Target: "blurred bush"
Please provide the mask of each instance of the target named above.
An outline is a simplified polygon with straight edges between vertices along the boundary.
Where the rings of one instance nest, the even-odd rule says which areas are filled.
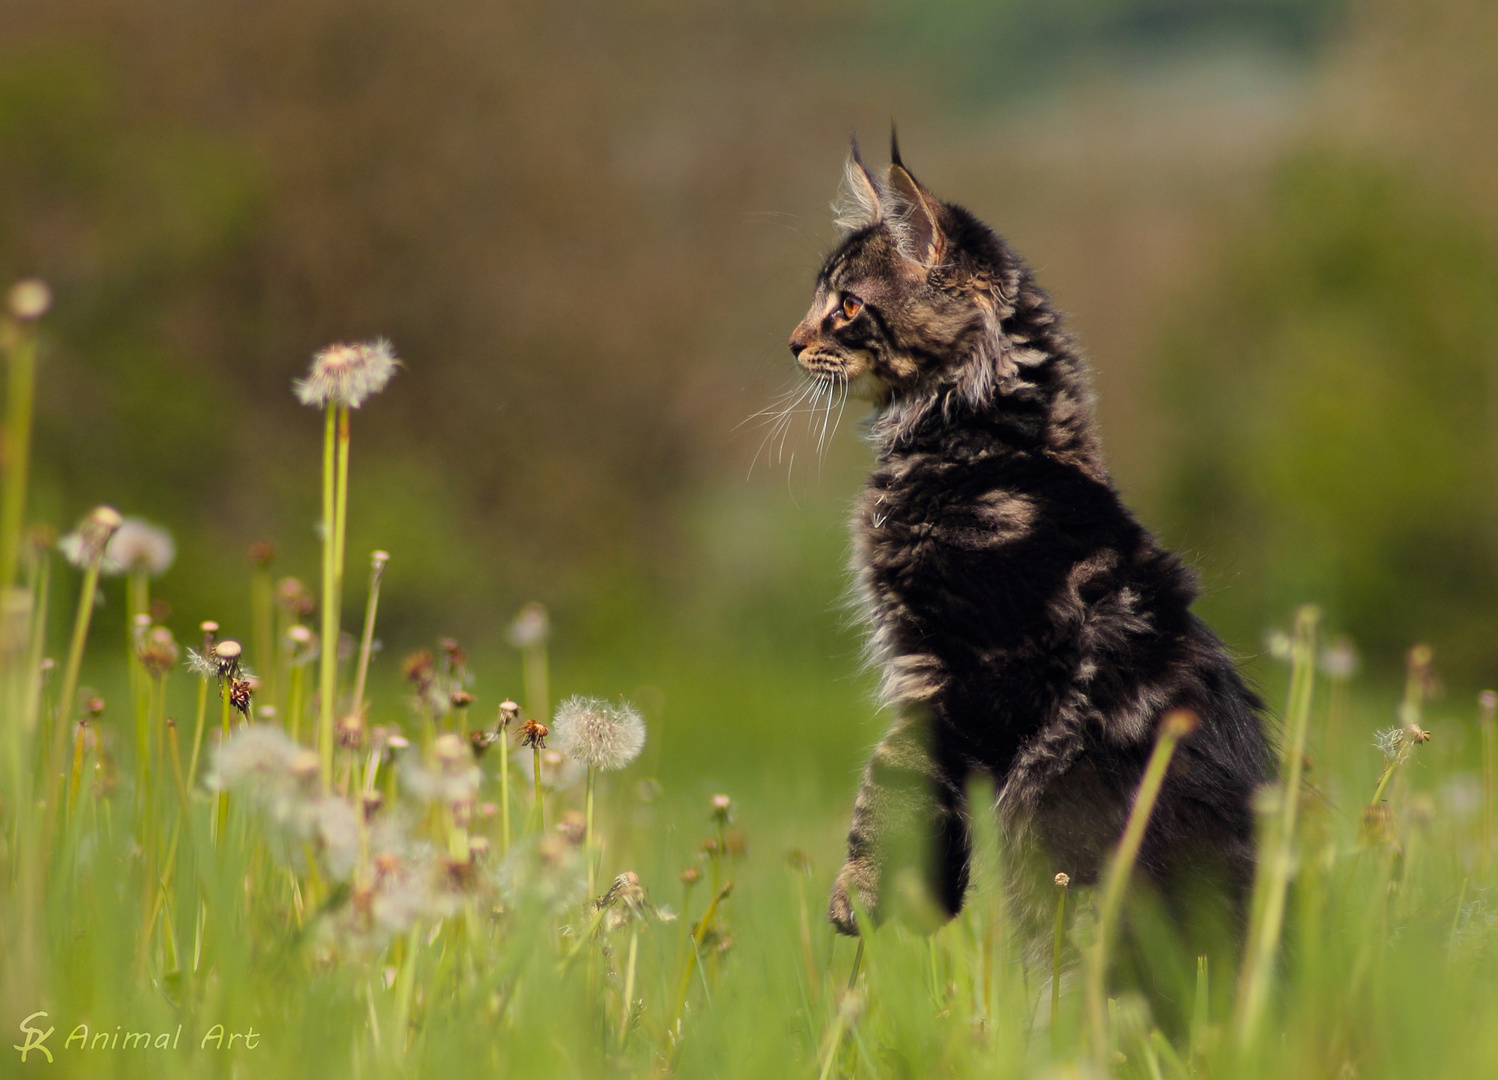
[[[1447,668],[1469,676],[1491,670],[1498,637],[1498,309],[1498,248],[1475,219],[1428,184],[1366,155],[1310,149],[1284,163],[1261,210],[1222,242],[1215,271],[1190,297],[1188,309],[1170,334],[1162,369],[1171,425],[1160,515],[1172,540],[1198,555],[1212,594],[1202,609],[1245,648],[1256,648],[1263,632],[1299,602],[1313,598],[1372,652],[1390,660],[1415,640],[1432,642]]]

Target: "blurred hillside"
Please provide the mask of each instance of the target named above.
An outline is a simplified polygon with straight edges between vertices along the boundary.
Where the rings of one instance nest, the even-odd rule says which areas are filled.
[[[841,587],[842,511],[866,459],[847,423],[820,467],[798,431],[796,464],[749,467],[761,432],[740,423],[790,380],[783,343],[832,231],[826,212],[851,126],[875,147],[894,116],[919,176],[1003,229],[1040,270],[1094,357],[1115,476],[1151,522],[1196,554],[1212,592],[1207,608],[1245,650],[1296,601],[1322,599],[1342,626],[1384,653],[1423,635],[1475,674],[1492,652],[1498,567],[1492,504],[1491,293],[1492,17],[1478,2],[1360,5],[1347,17],[1318,0],[1016,0],[1012,3],[518,4],[298,1],[220,4],[0,0],[0,278],[39,273],[56,286],[39,421],[37,515],[63,526],[99,499],[172,525],[182,541],[180,562],[162,586],[184,623],[244,611],[244,549],[261,537],[281,544],[277,572],[314,573],[319,424],[288,392],[313,350],[333,340],[389,335],[408,365],[354,420],[352,562],[376,545],[394,552],[381,621],[400,644],[443,631],[484,639],[532,595],[551,602],[574,642],[617,642],[647,622],[847,656],[832,604]],[[1353,381],[1365,398],[1327,404]]]

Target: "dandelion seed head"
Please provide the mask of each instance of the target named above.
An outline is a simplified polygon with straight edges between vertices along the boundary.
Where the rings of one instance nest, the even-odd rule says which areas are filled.
[[[1404,741],[1404,728],[1396,726],[1376,733],[1375,738],[1375,744],[1386,759],[1392,760],[1397,757]]]
[[[1058,887],[1064,889],[1068,887],[1071,881],[1069,874],[1062,872],[1058,872],[1054,877],[1054,884]]]
[[[1359,665],[1359,655],[1351,639],[1344,635],[1336,638],[1323,652],[1321,658],[1321,668],[1333,680],[1347,680],[1357,673]]]
[[[542,644],[548,640],[550,631],[549,615],[545,606],[535,601],[525,605],[520,609],[508,630],[507,635],[510,642],[514,647],[523,649]]]
[[[597,769],[607,771],[622,769],[639,756],[645,741],[645,726],[637,711],[627,703],[614,704],[595,698],[576,696],[563,702],[555,716],[555,745],[562,753]]]
[[[107,575],[143,573],[150,577],[158,577],[170,568],[175,558],[176,548],[173,538],[167,530],[137,517],[125,517],[105,547],[101,572]]]
[[[33,321],[44,315],[50,308],[52,301],[52,292],[47,284],[39,279],[31,278],[16,282],[6,293],[6,307],[14,318],[21,322]]]
[[[297,398],[304,405],[318,407],[331,403],[357,409],[371,396],[383,390],[395,372],[398,361],[389,342],[382,338],[369,343],[335,344],[316,353],[307,377],[293,383]]]

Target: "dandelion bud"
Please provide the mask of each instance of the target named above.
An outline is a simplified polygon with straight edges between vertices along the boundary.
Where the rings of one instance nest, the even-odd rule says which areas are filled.
[[[470,747],[475,758],[481,758],[487,751],[500,737],[498,733],[489,731],[473,730],[468,733]]]
[[[680,878],[683,884],[690,887],[699,882],[702,876],[700,868],[694,865],[689,865],[681,871]]]
[[[404,750],[409,747],[409,741],[404,737],[398,734],[394,734],[389,737],[387,741],[387,745],[391,750],[396,751]]]
[[[450,697],[451,706],[455,709],[461,709],[466,708],[472,704],[474,699],[473,695],[465,690],[459,689],[451,692]]]
[[[296,397],[304,405],[320,407],[331,403],[356,410],[371,396],[383,390],[393,375],[398,362],[388,341],[379,339],[369,343],[332,345],[316,353],[307,377],[294,383]]]
[[[361,799],[361,806],[365,823],[369,822],[384,804],[384,795],[378,791],[371,791],[363,795]]]
[[[645,739],[645,726],[639,714],[627,702],[616,705],[598,699],[577,696],[564,701],[555,714],[556,745],[564,754],[599,770],[610,771],[623,768],[636,758],[642,750]]]
[[[718,794],[711,797],[712,816],[720,823],[728,822],[732,803],[729,796],[725,794]]]
[[[162,627],[156,627],[148,634],[144,643],[139,652],[139,658],[146,671],[156,678],[167,673],[179,661],[179,650],[169,629]]]
[[[262,540],[254,542],[249,546],[247,556],[252,565],[261,568],[268,566],[278,552],[276,546],[272,541]]]
[[[50,308],[52,301],[52,293],[49,286],[39,279],[31,278],[16,282],[6,293],[6,306],[11,315],[20,322],[34,321],[44,315]]]
[[[103,699],[97,696],[90,696],[84,703],[84,711],[92,718],[96,719],[102,714],[106,707]]]

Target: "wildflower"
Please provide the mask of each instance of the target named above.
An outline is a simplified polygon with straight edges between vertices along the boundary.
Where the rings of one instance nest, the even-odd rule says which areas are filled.
[[[303,617],[311,613],[315,607],[315,598],[308,588],[299,580],[293,577],[284,577],[278,581],[275,587],[275,601],[286,613],[295,617]]]
[[[549,636],[549,615],[544,605],[532,601],[521,608],[508,630],[507,637],[514,647],[524,649],[545,643]]]
[[[178,647],[169,628],[157,626],[149,632],[138,651],[139,660],[146,671],[156,678],[167,673],[178,662],[180,654]]]
[[[501,736],[497,732],[478,730],[468,732],[470,747],[475,758],[481,758],[491,746],[499,740]]]
[[[558,833],[572,845],[576,846],[582,844],[585,838],[585,816],[575,810],[568,810],[563,813],[561,820],[556,827]]]
[[[682,870],[680,877],[683,884],[689,887],[698,883],[701,878],[701,869],[694,865],[690,865]]]
[[[366,732],[366,725],[363,717],[355,712],[343,717],[335,727],[335,738],[338,744],[347,749],[358,749],[364,744]]]
[[[12,316],[19,321],[25,322],[37,320],[48,311],[52,302],[52,294],[49,286],[39,279],[31,278],[16,282],[6,293],[6,306]]]
[[[299,625],[294,625],[287,630],[287,638],[292,647],[291,664],[297,666],[307,664],[319,656],[318,638],[309,628]]]
[[[393,375],[398,362],[390,342],[378,338],[375,342],[352,344],[335,344],[315,353],[307,378],[294,382],[294,388],[299,401],[306,406],[320,407],[331,403],[353,409],[359,408],[367,398],[383,390]]]
[[[1062,872],[1058,872],[1053,879],[1055,884],[1058,888],[1065,889],[1069,886],[1071,880],[1069,874]]]
[[[443,652],[451,669],[460,670],[465,666],[467,657],[466,653],[454,638],[440,638],[437,645]]]
[[[57,548],[68,562],[80,569],[86,568],[97,558],[101,558],[111,537],[121,526],[124,519],[112,507],[100,505],[84,518],[74,532],[68,534],[57,541]]]
[[[562,703],[555,716],[557,748],[566,755],[599,770],[608,771],[624,768],[639,755],[645,740],[644,724],[638,713],[627,702],[616,706],[600,699],[576,696]]]
[[[253,542],[249,547],[247,553],[248,558],[252,565],[261,568],[268,566],[278,552],[276,546],[272,541],[263,540]]]
[[[110,575],[142,573],[150,577],[158,577],[172,566],[176,552],[175,542],[168,531],[137,517],[125,517],[106,545],[101,568],[103,574]]]
[[[511,724],[517,722],[519,718],[520,707],[515,701],[508,699],[500,703],[496,729],[501,731],[508,728]]]
[[[1344,635],[1336,638],[1323,652],[1321,658],[1321,669],[1333,680],[1345,680],[1351,678],[1357,671],[1359,664],[1359,656],[1351,639]]]
[[[466,690],[458,689],[451,692],[449,696],[449,700],[453,709],[465,709],[473,703],[474,698],[472,694]]]
[[[731,800],[727,794],[718,794],[713,796],[711,800],[713,818],[721,824],[725,824],[730,820]]]
[[[1266,651],[1275,659],[1287,662],[1291,657],[1293,645],[1291,637],[1281,630],[1274,630],[1267,634],[1265,640]]]

